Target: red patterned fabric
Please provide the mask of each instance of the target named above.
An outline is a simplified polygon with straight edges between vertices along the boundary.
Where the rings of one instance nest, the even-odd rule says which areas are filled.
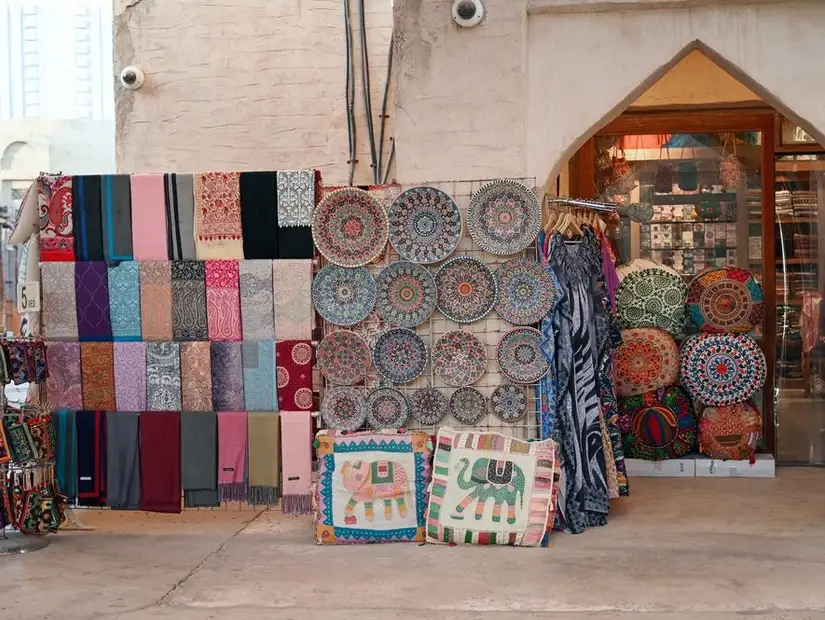
[[[208,172],[196,175],[196,193],[195,197],[196,207],[196,226],[198,238],[202,241],[215,241],[233,239],[238,240],[242,238],[240,189],[240,172]]]
[[[290,340],[276,343],[276,366],[278,403],[280,411],[311,410],[313,405],[312,380],[312,369],[315,361],[311,341],[305,341]]]
[[[209,341],[242,341],[242,332],[239,281],[239,265],[237,260],[208,260],[205,264],[205,271],[207,306],[208,332]]]
[[[72,177],[65,176],[45,175],[37,182],[37,194],[40,225],[40,261],[75,261],[74,244],[74,233],[72,209]]]

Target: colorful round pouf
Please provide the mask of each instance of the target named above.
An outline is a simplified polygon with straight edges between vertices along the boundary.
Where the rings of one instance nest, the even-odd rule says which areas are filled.
[[[372,429],[400,429],[406,424],[410,411],[409,403],[404,395],[393,387],[380,387],[371,391],[366,399],[367,422]]]
[[[621,330],[622,343],[617,349],[615,355],[615,387],[617,396],[622,397],[639,394],[679,383],[679,353],[678,346],[672,336],[663,330],[655,328],[639,328]]]
[[[366,268],[362,267],[351,269],[340,267],[336,265],[327,265],[316,274],[311,287],[311,294],[313,305],[323,319],[330,323],[341,326],[351,326],[365,319],[373,309],[376,299],[376,284],[374,278]]]
[[[371,352],[369,347],[362,337],[351,331],[341,330],[328,334],[319,344],[316,350],[317,366],[326,379],[332,383],[342,385],[349,385],[357,383],[365,378],[371,366]]]
[[[494,274],[497,282],[498,296],[496,310],[500,317],[514,325],[530,325],[540,322],[555,305],[557,296],[555,279],[548,273],[547,269],[535,260],[519,258],[508,261],[497,268]]]
[[[355,431],[364,424],[367,414],[364,398],[360,391],[350,386],[339,386],[328,390],[321,405],[321,415],[328,428],[347,431]]]
[[[448,260],[440,266],[435,275],[438,308],[444,316],[458,323],[470,323],[481,319],[491,311],[497,301],[497,290],[496,281],[492,273],[485,263],[480,260],[466,256],[460,256]]]
[[[698,402],[705,405],[714,406],[728,405],[746,401],[763,386],[766,378],[766,362],[764,354],[756,342],[745,334],[703,334],[688,338],[682,345],[681,376],[682,384]]]
[[[393,202],[388,211],[389,227],[389,240],[400,256],[408,260],[426,264],[437,262],[446,258],[455,250],[460,240],[462,231],[462,222],[459,208],[450,196],[437,188],[422,186],[408,189],[399,195]]]
[[[685,307],[684,303],[686,288],[681,278],[658,268],[629,273],[621,282],[616,292],[617,322],[620,329],[626,329],[646,327],[653,327],[662,329],[673,335],[682,333],[685,321]]]
[[[699,425],[699,443],[701,452],[714,459],[722,459],[745,460],[750,459],[758,447],[762,431],[762,416],[752,400],[731,405],[705,408],[701,415]]]
[[[497,180],[483,186],[473,194],[467,209],[467,226],[470,236],[477,245],[488,252],[498,255],[512,255],[530,246],[535,240],[541,228],[541,206],[534,192],[522,184],[508,180]]]
[[[356,267],[368,264],[383,252],[388,238],[388,223],[386,214],[379,204],[368,192],[355,188],[344,188],[328,193],[314,210],[312,224],[312,235],[314,243],[319,252],[329,261],[343,267]]]
[[[751,331],[762,323],[764,314],[764,291],[752,272],[735,266],[707,269],[695,277],[688,287],[687,300],[687,310],[689,318],[703,333],[739,333]]]
[[[625,457],[649,460],[662,460],[682,457],[694,450],[697,436],[696,421],[691,401],[686,392],[679,386],[670,386],[641,394],[619,399],[619,415],[618,424],[623,436]]]
[[[435,308],[437,299],[435,282],[429,271],[424,267],[408,261],[397,261],[384,268],[376,278],[377,292],[376,311],[385,322],[395,326],[412,328],[427,320]]]

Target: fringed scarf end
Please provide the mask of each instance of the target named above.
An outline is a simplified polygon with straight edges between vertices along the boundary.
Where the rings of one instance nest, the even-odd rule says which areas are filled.
[[[249,486],[249,503],[253,505],[272,506],[278,503],[277,502],[279,497],[279,490],[277,487],[269,486],[258,486]]]
[[[243,482],[235,482],[231,483],[221,483],[219,486],[221,500],[229,502],[247,502],[249,494],[249,489],[247,484]]]
[[[308,493],[306,494],[284,495],[282,499],[282,509],[285,514],[302,515],[311,514],[312,510],[312,495]]]

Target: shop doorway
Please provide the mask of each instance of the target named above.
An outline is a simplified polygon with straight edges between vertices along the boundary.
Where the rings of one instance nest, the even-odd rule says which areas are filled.
[[[788,120],[700,51],[690,52],[623,113],[588,139],[563,169],[556,188],[561,194],[653,205],[653,214],[647,222],[623,217],[614,232],[621,260],[648,259],[670,266],[688,280],[707,268],[731,265],[747,268],[760,280],[765,293],[764,323],[753,333],[766,355],[769,373],[763,391],[754,398],[763,415],[763,450],[774,455],[779,463],[825,464],[825,313],[820,310],[825,291],[825,247],[820,251],[818,240],[825,232],[825,150],[805,129]]]

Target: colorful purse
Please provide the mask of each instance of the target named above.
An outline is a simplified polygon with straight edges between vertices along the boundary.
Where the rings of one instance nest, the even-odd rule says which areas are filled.
[[[37,460],[39,456],[29,425],[22,421],[18,416],[10,415],[6,415],[4,419],[5,428],[9,443],[12,459],[16,462],[20,463]]]

